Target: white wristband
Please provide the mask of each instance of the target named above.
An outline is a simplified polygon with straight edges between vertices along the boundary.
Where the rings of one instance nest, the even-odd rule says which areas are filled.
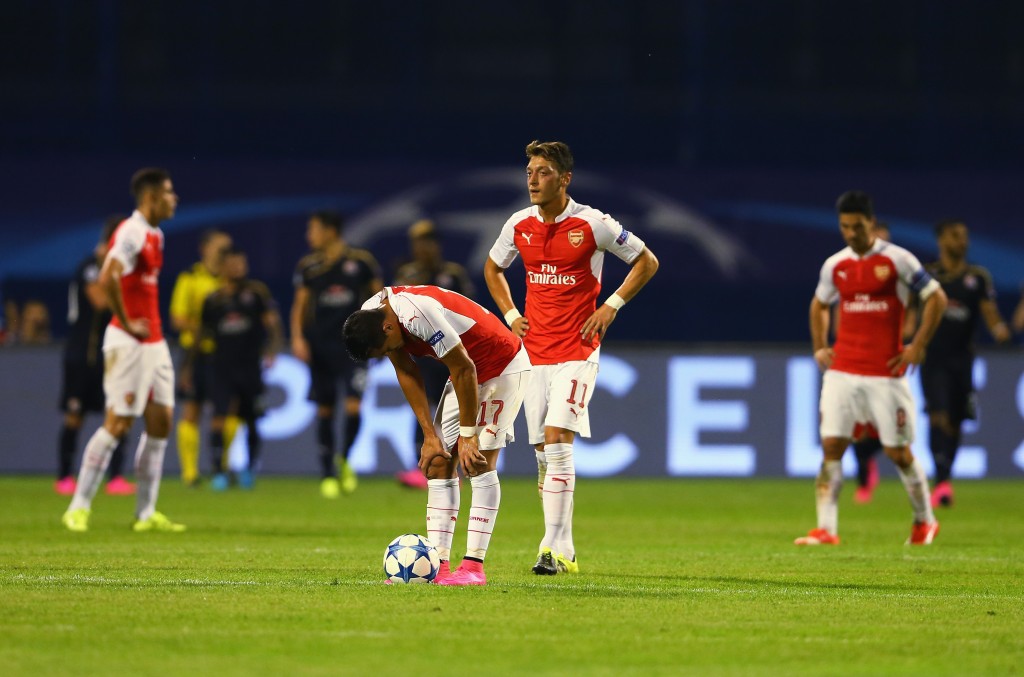
[[[615,293],[614,293],[605,300],[604,304],[609,305],[616,310],[620,310],[625,304],[627,302]]]
[[[512,308],[504,314],[504,318],[507,325],[511,326],[514,321],[522,317],[521,313],[515,308]]]
[[[477,436],[477,426],[461,426],[460,424],[459,429],[460,436],[469,438]]]

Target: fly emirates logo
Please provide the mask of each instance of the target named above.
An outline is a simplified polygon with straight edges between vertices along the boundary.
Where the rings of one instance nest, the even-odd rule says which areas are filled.
[[[559,274],[556,266],[548,264],[541,264],[541,268],[540,272],[528,271],[528,282],[535,284],[560,285],[570,286],[576,284],[576,275],[569,275]]]
[[[855,294],[854,300],[843,301],[843,311],[849,313],[884,313],[889,311],[889,303],[885,300],[872,300],[869,294]]]

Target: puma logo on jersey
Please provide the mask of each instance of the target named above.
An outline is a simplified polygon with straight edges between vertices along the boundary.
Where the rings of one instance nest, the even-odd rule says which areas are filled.
[[[520,236],[524,239],[526,240],[527,244],[532,245],[531,239],[533,234],[529,234],[524,232],[520,232]]]
[[[837,271],[837,276],[845,280],[847,278],[847,274],[846,271],[845,271],[839,270],[841,271]]]

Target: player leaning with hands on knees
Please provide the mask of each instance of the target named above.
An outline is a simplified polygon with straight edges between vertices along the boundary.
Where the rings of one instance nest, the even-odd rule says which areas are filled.
[[[893,460],[910,499],[914,520],[908,544],[929,545],[940,528],[931,510],[927,476],[909,448],[914,438],[915,407],[905,373],[909,366],[920,364],[947,305],[946,294],[910,252],[876,237],[872,229],[875,219],[871,197],[861,191],[849,191],[838,198],[837,208],[840,231],[848,246],[825,261],[810,308],[810,325],[815,361],[824,373],[820,398],[820,429],[824,458],[816,482],[817,527],[794,541],[798,545],[838,545],[838,499],[842,482],[841,461],[857,423],[869,423],[876,429],[886,455]],[[923,305],[920,326],[909,344],[903,346],[902,331],[905,309],[912,293],[917,293]],[[834,347],[828,347],[829,306],[839,302],[839,326]]]
[[[497,317],[465,296],[434,286],[424,285],[411,287],[387,287],[364,303],[363,308],[350,316],[344,326],[344,342],[352,358],[359,361],[387,356],[394,367],[401,387],[415,415],[424,436],[419,465],[428,478],[427,519],[428,537],[437,549],[442,564],[435,582],[444,585],[486,585],[483,563],[497,517],[501,493],[496,467],[500,450],[515,439],[513,426],[529,382],[531,365],[521,340],[505,327]],[[457,464],[470,479],[473,499],[468,522],[467,553],[457,571],[450,571],[449,559],[460,502]],[[452,377],[445,386],[435,416],[431,417],[421,371],[411,356],[435,358],[447,366]]]
[[[174,407],[174,372],[168,347],[163,337],[158,302],[158,278],[163,262],[164,236],[158,224],[173,217],[178,201],[169,174],[163,169],[148,168],[139,171],[132,177],[131,190],[138,208],[116,229],[100,274],[100,283],[106,292],[113,318],[105,331],[103,348],[105,365],[104,388],[107,409],[104,423],[92,436],[86,446],[74,496],[61,521],[70,531],[87,531],[92,501],[115,447],[128,432],[136,417],[144,416],[146,426],[135,455],[135,473],[137,484],[137,506],[132,527],[134,531],[183,531],[186,527],[172,522],[155,508],[163,469],[163,461]]]
[[[484,273],[489,292],[514,333],[522,337],[534,369],[525,404],[530,443],[536,446],[539,484],[546,528],[533,572],[540,575],[579,572],[572,532],[575,479],[573,445],[575,434],[590,437],[589,405],[597,375],[601,341],[623,305],[634,297],[658,270],[658,260],[645,244],[608,215],[571,199],[567,193],[575,161],[566,143],[532,141],[526,148],[526,177],[531,206],[512,215],[504,225],[486,260]],[[632,267],[621,286],[598,307],[604,251],[610,251]],[[526,299],[523,313],[514,304],[504,270],[521,254],[526,271]]]

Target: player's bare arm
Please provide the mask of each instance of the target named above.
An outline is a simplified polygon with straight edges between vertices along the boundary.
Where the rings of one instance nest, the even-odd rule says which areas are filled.
[[[304,362],[309,363],[310,359],[310,352],[308,344],[304,336],[303,332],[309,299],[309,289],[299,286],[296,290],[290,314],[291,351],[295,357]]]
[[[654,275],[659,267],[659,263],[656,257],[649,248],[645,248],[633,263],[629,272],[621,285],[584,323],[580,332],[587,341],[593,335],[603,339],[609,326],[614,320],[621,305],[632,300]]]
[[[1010,340],[1011,336],[1009,328],[1002,317],[995,302],[990,299],[982,299],[979,306],[981,314],[992,337],[998,343],[1004,343]]]
[[[423,434],[423,442],[420,453],[419,468],[425,475],[436,458],[451,459],[451,455],[437,435],[434,428],[421,371],[413,359],[403,350],[392,350],[386,353],[393,366],[400,386],[415,416]]]
[[[920,325],[911,342],[897,355],[889,360],[888,364],[893,375],[900,375],[911,365],[920,365],[925,356],[926,349],[940,323],[948,301],[946,294],[941,288],[938,288],[924,300],[921,312],[921,320]]]
[[[827,341],[830,321],[830,307],[822,302],[815,296],[811,301],[809,315],[809,322],[814,358],[820,370],[825,371],[831,366],[833,359],[833,351]]]
[[[529,321],[519,313],[511,297],[511,292],[504,270],[493,259],[488,258],[485,263],[484,272],[485,281],[492,298],[514,334],[521,338],[529,332]]]
[[[478,448],[478,437],[476,432],[479,407],[478,396],[478,383],[476,367],[463,345],[459,343],[450,350],[441,360],[449,369],[459,407],[460,435],[458,439],[458,454],[460,466],[466,475],[473,476],[486,469],[487,461]]]
[[[109,307],[109,302],[107,298],[106,291],[97,279],[96,281],[87,283],[84,288],[85,295],[89,303],[95,310],[100,311],[105,310]]]
[[[136,338],[144,339],[150,335],[149,321],[145,318],[129,319],[126,313],[121,286],[121,279],[124,269],[123,263],[109,255],[105,261],[100,273],[99,283],[106,293],[107,301],[111,311],[117,318],[126,331]]]
[[[1011,322],[1014,331],[1018,333],[1024,332],[1024,293],[1022,297],[1014,311]]]
[[[273,365],[277,355],[283,347],[283,337],[282,322],[280,316],[276,310],[269,310],[264,313],[262,317],[262,322],[267,332],[268,339],[264,351],[264,363],[268,368]]]

